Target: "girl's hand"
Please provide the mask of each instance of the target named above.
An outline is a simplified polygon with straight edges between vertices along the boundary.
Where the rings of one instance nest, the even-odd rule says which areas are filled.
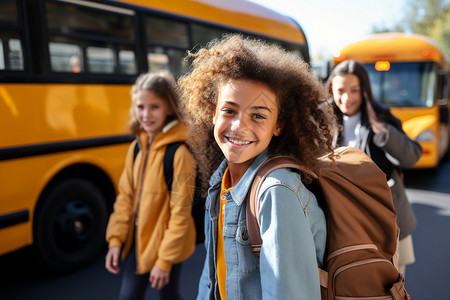
[[[386,124],[378,120],[378,119],[372,106],[367,101],[367,106],[366,104],[368,116],[370,121],[371,127],[373,131],[376,135],[381,134],[386,134],[387,132],[387,128]]]
[[[169,276],[170,272],[165,271],[161,269],[157,266],[155,265],[152,269],[150,273],[150,276],[149,280],[153,289],[161,290],[163,287],[169,283]]]
[[[114,246],[110,248],[109,247],[105,260],[105,268],[110,272],[114,274],[118,274],[120,270],[119,265],[120,246]]]

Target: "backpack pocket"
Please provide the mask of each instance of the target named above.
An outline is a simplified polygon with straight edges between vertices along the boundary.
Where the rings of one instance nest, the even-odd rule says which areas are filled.
[[[338,255],[333,258],[334,262],[330,261],[335,266],[334,271],[329,273],[332,277],[331,285],[333,290],[334,296],[336,300],[353,300],[357,299],[364,300],[392,300],[393,298],[390,291],[394,283],[398,281],[400,275],[394,265],[380,254],[377,250],[371,246],[366,249],[352,249],[348,251],[343,251]]]

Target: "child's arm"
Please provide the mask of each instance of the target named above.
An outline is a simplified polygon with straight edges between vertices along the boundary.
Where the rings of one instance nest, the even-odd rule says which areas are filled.
[[[374,144],[385,151],[387,157],[394,165],[407,168],[412,168],[422,155],[422,149],[419,143],[410,139],[403,130],[399,130],[391,124],[378,121],[372,105],[367,104],[367,111],[370,117],[372,130],[375,134],[373,140]],[[388,113],[388,116],[392,122],[395,117]]]
[[[315,207],[308,207],[312,205],[318,205],[316,201],[311,202],[308,198],[310,194],[302,184],[300,189],[278,184],[268,189],[262,196],[260,214],[261,234],[263,242],[260,257],[261,286],[264,299],[320,299],[320,287],[316,249],[312,231],[315,227],[319,228],[325,224],[323,213]],[[325,235],[322,242],[325,244]],[[306,209],[304,211],[301,201]]]
[[[153,289],[161,290],[165,285],[169,283],[169,278],[170,272],[165,271],[161,269],[156,265],[151,269],[150,276],[149,280]]]
[[[133,161],[134,143],[132,143],[129,148],[125,162],[125,166],[118,183],[118,193],[114,205],[114,210],[110,217],[106,231],[106,240],[109,244],[109,247],[117,246],[121,247],[126,238],[128,232],[130,219],[133,212],[133,184],[132,175]]]
[[[114,247],[109,248],[105,260],[105,267],[110,273],[114,274],[118,274],[120,270],[119,265],[120,247],[116,246],[112,246]]]
[[[374,135],[374,141],[375,145],[379,147],[385,151],[389,155],[388,159],[395,165],[406,168],[412,168],[415,164],[420,158],[422,154],[422,149],[419,143],[410,139],[405,133],[398,130],[393,126],[388,124],[386,134],[381,137],[378,135]]]

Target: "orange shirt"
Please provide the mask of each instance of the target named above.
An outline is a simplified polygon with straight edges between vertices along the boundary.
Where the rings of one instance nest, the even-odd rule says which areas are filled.
[[[218,220],[218,227],[217,248],[216,258],[217,264],[216,268],[217,272],[217,277],[220,296],[222,300],[226,300],[226,267],[224,245],[224,240],[223,231],[225,211],[225,205],[227,201],[225,194],[233,188],[230,185],[230,178],[228,168],[227,168],[224,173],[222,180],[220,198],[220,206]]]

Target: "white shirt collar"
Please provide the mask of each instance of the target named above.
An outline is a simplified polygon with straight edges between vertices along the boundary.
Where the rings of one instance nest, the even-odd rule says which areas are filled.
[[[176,118],[175,120],[172,121],[168,123],[168,124],[163,127],[162,132],[165,133],[166,133],[172,128],[179,122]]]

